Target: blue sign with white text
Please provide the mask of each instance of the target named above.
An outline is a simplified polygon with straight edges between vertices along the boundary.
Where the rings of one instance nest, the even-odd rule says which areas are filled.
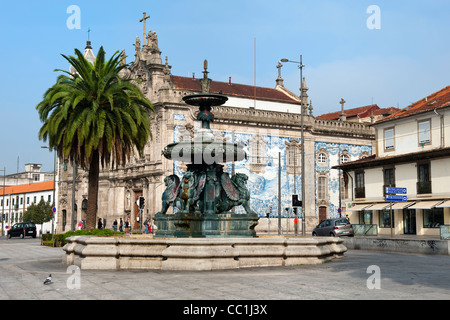
[[[392,187],[386,187],[386,193],[389,194],[407,194],[407,190],[406,188]]]
[[[407,196],[397,195],[386,195],[386,201],[401,201],[406,202],[407,200]]]

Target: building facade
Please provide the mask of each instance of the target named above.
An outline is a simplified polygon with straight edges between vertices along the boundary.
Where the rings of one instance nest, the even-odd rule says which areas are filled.
[[[6,234],[7,230],[16,223],[20,222],[24,222],[22,218],[24,213],[30,205],[39,203],[42,199],[50,204],[54,203],[54,197],[56,197],[56,193],[54,189],[54,181],[37,182],[30,184],[25,184],[5,187],[0,189],[0,209],[2,212],[2,222],[3,234]],[[52,231],[52,220],[41,225],[36,225],[38,234],[50,232]]]
[[[346,172],[353,182],[354,198],[346,199],[352,223],[371,226],[380,234],[410,234],[439,236],[441,232],[441,226],[450,224],[450,131],[447,126],[450,121],[450,87],[446,87],[371,125],[376,131],[376,143],[373,155],[357,161],[346,163],[336,167]],[[386,187],[402,188],[402,201],[387,201]]]
[[[113,168],[103,170],[100,175],[98,212],[97,217],[105,220],[108,229],[115,220],[130,218],[134,229],[141,229],[140,222],[147,217],[151,217],[161,209],[161,196],[164,190],[164,177],[174,173],[181,176],[186,164],[165,159],[160,153],[168,143],[192,138],[198,108],[185,104],[182,99],[185,95],[203,92],[220,93],[228,97],[226,104],[213,108],[214,118],[211,128],[218,138],[242,143],[249,159],[233,164],[227,164],[226,170],[245,173],[249,176],[248,185],[251,195],[251,207],[261,218],[259,227],[266,225],[266,216],[276,217],[280,214],[283,218],[292,217],[291,194],[301,194],[301,181],[305,180],[305,218],[308,229],[316,225],[319,219],[337,216],[341,195],[349,190],[343,173],[331,168],[342,162],[355,160],[365,156],[371,156],[375,137],[374,130],[365,124],[339,120],[318,119],[313,116],[313,107],[308,101],[306,81],[304,80],[303,101],[284,87],[279,64],[274,89],[233,83],[230,79],[223,82],[210,79],[206,61],[203,70],[203,78],[208,79],[205,85],[201,78],[172,75],[168,59],[162,61],[156,33],[150,31],[142,44],[137,36],[135,47],[135,59],[128,69],[124,70],[122,76],[140,79],[140,88],[154,105],[155,113],[150,115],[153,139],[148,142],[142,158],[136,156],[126,165],[117,169]],[[77,167],[75,171],[68,163],[61,163],[60,168],[58,218],[57,233],[72,229],[78,221],[85,219],[87,204],[87,172]],[[142,195],[145,199],[144,217],[140,217],[136,201]],[[301,146],[303,142],[305,153],[305,172],[301,172]],[[301,108],[303,104],[304,141],[300,141],[301,131]],[[279,169],[281,173],[281,183],[277,182]],[[126,63],[124,52],[122,63]]]

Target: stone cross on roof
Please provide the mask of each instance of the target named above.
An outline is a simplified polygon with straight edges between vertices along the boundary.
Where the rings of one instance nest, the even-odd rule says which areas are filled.
[[[143,18],[140,19],[139,22],[143,22],[143,45],[147,44],[146,43],[146,20],[151,17],[148,15],[146,15],[146,12],[143,12]]]
[[[339,102],[341,105],[341,112],[340,119],[344,121],[346,120],[346,116],[344,112],[344,104],[347,102],[343,99],[345,98],[341,98],[340,102]]]
[[[284,65],[280,62],[282,61],[278,61],[278,63],[276,67],[278,70],[278,78],[276,80],[276,84],[280,86],[283,86],[283,81],[284,81],[282,77],[281,76],[281,67]]]

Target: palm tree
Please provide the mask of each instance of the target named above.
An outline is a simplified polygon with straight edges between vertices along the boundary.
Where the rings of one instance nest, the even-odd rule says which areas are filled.
[[[105,61],[105,51],[101,46],[94,63],[88,61],[79,50],[75,49],[76,57],[62,55],[74,69],[73,73],[63,70],[55,69],[64,73],[58,76],[56,83],[45,92],[43,99],[36,107],[43,124],[39,131],[39,140],[48,141],[50,149],[56,149],[60,160],[69,160],[73,165],[77,165],[89,171],[88,178],[88,203],[86,217],[86,227],[95,228],[97,212],[98,187],[100,168],[100,162],[102,167],[124,165],[135,151],[142,157],[144,147],[151,136],[149,112],[154,112],[153,106],[132,79],[124,79],[119,76],[119,72],[128,66],[120,63],[121,59],[117,51],[108,61]]]

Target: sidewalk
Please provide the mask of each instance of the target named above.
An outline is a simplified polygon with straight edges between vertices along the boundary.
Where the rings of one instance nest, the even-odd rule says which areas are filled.
[[[348,250],[343,258],[319,265],[306,265],[209,271],[119,271],[81,270],[79,274],[61,263],[62,249],[40,246],[39,239],[25,238],[27,239],[0,240],[0,300],[14,300],[18,299],[33,300],[144,300],[182,300],[168,310],[175,316],[182,317],[185,305],[204,306],[209,304],[198,300],[226,300],[225,304],[236,305],[248,303],[244,300],[258,300],[258,303],[266,304],[268,300],[297,300],[289,308],[290,313],[300,300],[359,299],[375,300],[450,299],[450,276],[448,269],[450,256],[389,253],[358,250]],[[369,267],[376,265],[380,271],[380,289],[373,289],[370,285],[374,274]],[[277,317],[277,309],[267,308],[268,314],[272,319]],[[53,278],[51,285],[44,285],[43,281],[51,273]],[[330,286],[339,289],[330,291]],[[153,306],[158,307],[158,302]]]
[[[352,238],[344,238],[344,245],[349,249],[372,250],[405,253],[427,254],[450,255],[450,240],[441,240],[439,236],[405,235],[395,235],[391,237],[390,235],[380,235],[376,236],[356,236]]]

